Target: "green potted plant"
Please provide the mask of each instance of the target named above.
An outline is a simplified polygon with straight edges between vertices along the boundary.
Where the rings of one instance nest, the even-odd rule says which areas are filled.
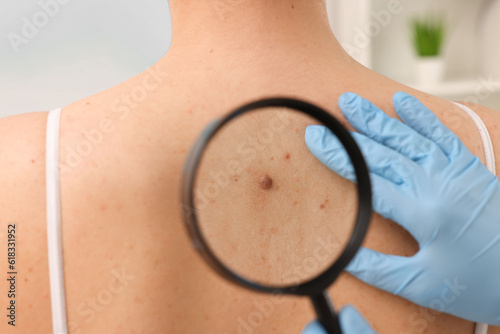
[[[422,84],[435,84],[442,81],[444,73],[444,60],[442,55],[443,45],[446,29],[446,23],[443,15],[435,15],[429,14],[420,18],[413,18],[411,21],[411,27],[413,43],[417,56],[417,64],[416,68],[418,81]]]

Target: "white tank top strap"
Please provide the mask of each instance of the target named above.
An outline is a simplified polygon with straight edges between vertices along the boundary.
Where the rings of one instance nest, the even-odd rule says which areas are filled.
[[[483,145],[485,157],[486,166],[490,172],[496,175],[496,168],[494,151],[493,146],[489,132],[484,123],[478,115],[472,110],[466,106],[460,103],[452,102],[459,107],[469,115],[474,122],[480,134]]]
[[[485,164],[489,171],[495,175],[496,175],[496,171],[495,158],[493,146],[490,135],[484,123],[478,115],[472,110],[466,106],[460,103],[452,102],[459,107],[469,115],[474,122],[480,134],[484,150],[485,158]],[[488,324],[476,323],[475,330],[474,334],[488,334]]]
[[[59,132],[61,108],[49,112],[47,123],[46,146],[46,194],[47,216],[47,233],[48,255],[50,287],[52,319],[53,331],[54,334],[67,334],[67,324],[65,294],[63,270],[61,219],[60,183],[59,176]]]
[[[488,324],[486,324],[476,323],[475,330],[474,334],[487,334],[488,332]]]

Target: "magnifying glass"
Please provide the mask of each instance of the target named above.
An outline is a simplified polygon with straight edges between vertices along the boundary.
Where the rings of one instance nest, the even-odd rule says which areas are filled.
[[[359,148],[347,130],[330,114],[311,103],[291,98],[279,97],[260,100],[241,106],[222,118],[213,122],[203,131],[188,156],[184,169],[181,201],[183,217],[194,246],[209,265],[224,278],[240,286],[261,292],[277,294],[290,294],[310,297],[319,320],[329,333],[341,333],[338,319],[326,290],[336,279],[356,253],[365,237],[371,216],[371,186],[367,167]],[[331,171],[317,160],[307,148],[304,135],[307,127],[313,125],[325,125],[342,145],[336,145],[335,153],[349,158],[355,172],[356,182],[352,183]]]

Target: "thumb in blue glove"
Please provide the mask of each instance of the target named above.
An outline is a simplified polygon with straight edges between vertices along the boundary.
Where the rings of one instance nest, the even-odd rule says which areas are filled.
[[[354,307],[350,306],[346,306],[340,311],[339,318],[340,324],[343,334],[377,334],[370,326],[362,316]],[[318,321],[314,321],[307,326],[302,332],[302,334],[328,334]]]
[[[374,210],[384,217],[400,223],[417,241],[421,249],[415,256],[409,257],[387,255],[365,248],[361,248],[346,270],[363,281],[384,290],[403,297],[417,304],[473,321],[500,325],[500,290],[499,285],[500,267],[500,184],[497,179],[432,112],[415,98],[400,91],[393,96],[394,106],[399,116],[405,123],[390,117],[371,103],[355,94],[345,93],[339,100],[339,106],[348,121],[358,132],[351,133],[362,151],[369,169],[372,185]],[[329,168],[343,177],[355,182],[353,167],[337,138],[323,126],[309,126],[306,131],[306,143],[311,152]]]

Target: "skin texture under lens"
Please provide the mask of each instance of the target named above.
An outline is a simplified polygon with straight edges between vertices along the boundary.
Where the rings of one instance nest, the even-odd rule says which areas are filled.
[[[266,108],[246,113],[229,122],[212,138],[202,156],[197,173],[194,192],[196,211],[200,229],[209,247],[224,265],[237,274],[262,285],[281,287],[294,285],[308,281],[322,273],[334,263],[350,238],[357,210],[357,193],[355,185],[334,174],[319,162],[307,149],[304,139],[305,130],[308,125],[319,124],[317,120],[291,109]],[[313,189],[324,193],[322,201],[312,205],[306,200]]]

